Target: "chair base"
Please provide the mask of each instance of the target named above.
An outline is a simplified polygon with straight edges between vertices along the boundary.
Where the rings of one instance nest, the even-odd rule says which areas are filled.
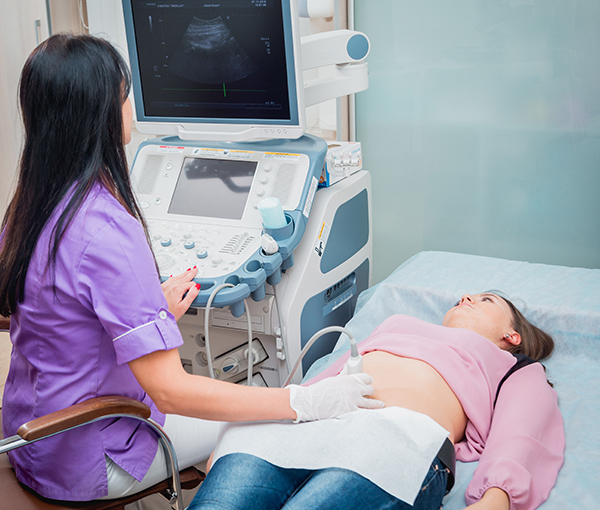
[[[134,502],[156,493],[161,493],[169,489],[169,481],[165,480],[141,492],[122,498],[114,500],[98,500],[87,502],[80,502],[60,501],[44,498],[25,486],[19,483],[7,455],[0,455],[0,484],[2,495],[0,499],[0,510],[68,510],[79,508],[87,510],[123,510],[126,505]],[[189,490],[196,488],[204,479],[205,475],[194,467],[190,467],[180,472],[180,477],[182,489]]]

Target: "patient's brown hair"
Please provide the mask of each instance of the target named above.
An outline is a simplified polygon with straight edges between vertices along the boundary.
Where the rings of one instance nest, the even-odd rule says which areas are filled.
[[[553,352],[554,346],[554,342],[551,336],[529,322],[513,303],[506,298],[500,295],[500,296],[508,305],[512,313],[514,330],[521,336],[521,344],[513,346],[507,350],[512,353],[517,354],[523,354],[537,361],[541,360],[549,356]]]

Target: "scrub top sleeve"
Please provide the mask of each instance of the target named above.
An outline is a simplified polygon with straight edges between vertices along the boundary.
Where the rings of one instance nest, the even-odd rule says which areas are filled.
[[[123,364],[155,351],[172,349],[184,344],[174,317],[168,310],[168,305],[160,284],[153,256],[140,223],[132,217],[124,213],[119,214],[96,234],[84,252],[78,272],[78,284],[81,299],[87,302],[112,340],[117,356],[117,364]]]
[[[465,494],[467,503],[471,504],[479,500],[489,487],[497,487],[505,491],[509,496],[512,510],[534,510],[545,501],[555,483],[564,458],[565,439],[563,421],[557,403],[556,392],[547,384],[543,367],[538,362],[521,369],[510,376],[501,389],[492,420],[492,425],[479,463]]]

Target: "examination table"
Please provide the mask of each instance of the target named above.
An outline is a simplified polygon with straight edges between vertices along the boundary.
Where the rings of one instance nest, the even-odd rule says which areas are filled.
[[[360,294],[355,315],[346,325],[360,343],[387,317],[400,313],[441,325],[445,312],[465,293],[476,293],[493,290],[500,291],[520,309],[530,321],[553,336],[556,345],[554,353],[542,363],[547,367],[547,375],[558,394],[559,404],[565,423],[566,439],[565,461],[549,499],[538,508],[545,510],[585,509],[590,510],[600,509],[600,371],[600,270],[563,267],[444,252],[421,252],[407,261],[385,280]],[[457,462],[456,484],[444,501],[444,510],[459,510],[465,508],[464,493],[477,464]],[[304,378],[308,380],[334,361],[345,349],[347,338],[342,334],[333,353],[315,363]]]

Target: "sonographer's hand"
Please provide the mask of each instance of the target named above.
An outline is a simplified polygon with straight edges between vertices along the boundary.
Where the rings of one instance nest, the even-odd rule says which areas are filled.
[[[174,316],[177,321],[182,317],[198,294],[200,290],[200,285],[192,281],[196,275],[198,270],[194,267],[177,276],[172,276],[167,280],[161,284],[163,292],[167,301],[169,310]]]
[[[361,408],[378,409],[386,406],[383,402],[365,397],[374,393],[372,385],[373,380],[371,376],[365,373],[349,375],[340,375],[322,380],[310,386],[290,385],[290,405],[297,415],[296,423],[301,422],[332,418]]]

